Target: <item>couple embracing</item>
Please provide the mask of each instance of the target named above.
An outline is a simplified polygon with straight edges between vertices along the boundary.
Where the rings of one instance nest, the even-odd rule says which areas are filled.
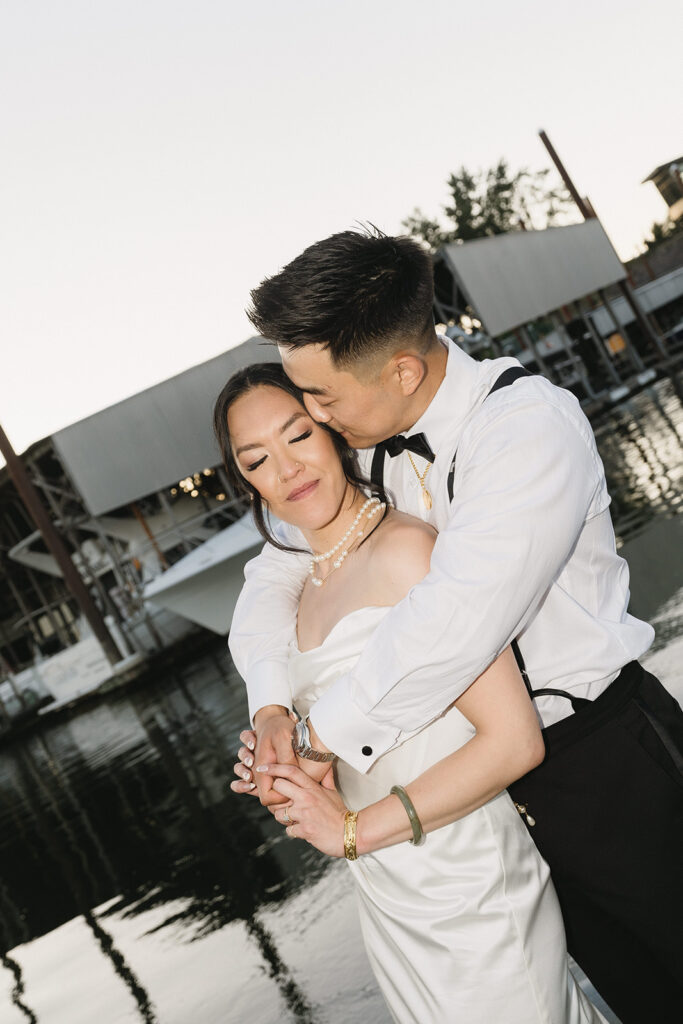
[[[248,568],[229,639],[233,658],[247,685],[254,732],[244,733],[235,791],[256,792],[287,831],[332,856],[346,857],[356,883],[366,950],[392,1015],[398,1022],[490,1024],[577,1024],[602,1020],[567,970],[567,947],[624,1024],[678,1021],[683,1003],[683,871],[683,712],[637,660],[652,644],[652,627],[628,615],[628,568],[616,553],[604,473],[590,427],[574,397],[508,359],[474,361],[433,329],[431,257],[411,239],[348,231],[314,244],[253,293],[252,322],[278,345],[283,364],[257,364],[231,377],[215,404],[215,429],[234,488],[250,494],[255,521],[268,543]]]

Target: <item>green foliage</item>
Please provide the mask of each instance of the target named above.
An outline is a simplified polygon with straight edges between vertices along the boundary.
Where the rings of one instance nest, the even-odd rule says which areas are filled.
[[[648,251],[650,251],[669,239],[683,232],[683,217],[676,221],[668,218],[662,222],[654,222],[651,227],[650,231],[652,237],[644,240]]]
[[[572,201],[564,187],[551,185],[548,180],[549,170],[532,172],[525,168],[512,173],[505,159],[501,158],[496,165],[485,171],[473,174],[463,166],[448,178],[449,202],[442,208],[447,220],[446,225],[428,217],[417,207],[402,223],[408,233],[426,243],[433,252],[447,242],[462,241],[505,233],[512,230],[550,227],[572,207]]]

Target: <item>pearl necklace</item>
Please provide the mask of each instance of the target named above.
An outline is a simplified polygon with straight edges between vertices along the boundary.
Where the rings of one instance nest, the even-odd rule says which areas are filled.
[[[364,535],[364,529],[359,530],[353,539],[349,540],[359,524],[366,510],[370,509],[366,516],[368,523],[381,511],[386,507],[385,502],[380,502],[377,497],[371,497],[365,501],[352,523],[339,542],[326,552],[312,556],[309,565],[309,571],[314,586],[320,587],[331,574],[340,567],[349,553],[349,548]],[[316,565],[333,557],[339,551],[338,557],[334,560],[332,568],[325,577],[318,577],[315,573]]]

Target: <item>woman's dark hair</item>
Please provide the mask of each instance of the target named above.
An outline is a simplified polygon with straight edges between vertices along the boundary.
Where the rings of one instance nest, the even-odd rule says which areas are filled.
[[[337,233],[308,247],[276,275],[263,281],[251,294],[252,304],[246,314],[261,335],[281,345],[292,347],[318,343],[327,349],[335,366],[345,366],[372,356],[393,340],[423,339],[433,326],[433,267],[431,255],[414,239],[404,236],[387,236],[374,227],[363,230]]]
[[[280,389],[291,395],[305,408],[302,393],[291,381],[279,363],[268,362],[253,364],[237,372],[229,379],[216,400],[213,416],[213,426],[229,482],[235,493],[250,496],[253,515],[257,528],[265,540],[281,550],[297,552],[306,550],[282,545],[272,533],[260,494],[257,490],[241,473],[233,455],[227,419],[229,409],[238,398],[261,386],[268,386]],[[355,453],[340,434],[323,424],[317,424],[329,433],[340,460],[345,477],[349,484],[377,496],[383,501],[387,500],[383,491],[367,482],[359,473]]]

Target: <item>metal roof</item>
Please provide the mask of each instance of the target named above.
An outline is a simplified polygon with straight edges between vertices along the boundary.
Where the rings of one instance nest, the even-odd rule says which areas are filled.
[[[440,250],[456,280],[489,335],[496,337],[553,311],[570,302],[626,277],[625,270],[598,220],[590,219],[581,224],[536,231],[518,231],[460,244],[451,242]]]
[[[235,371],[251,363],[278,360],[277,348],[260,337],[254,337],[244,343],[59,431],[53,435],[53,442],[61,460],[91,514],[100,515],[175,483],[195,471],[214,465],[220,460],[212,429],[212,413],[215,400],[224,384]]]
[[[664,163],[653,170],[653,172],[644,179],[642,183],[653,181],[661,172],[669,170],[673,167],[679,169],[683,168],[683,156]]]

